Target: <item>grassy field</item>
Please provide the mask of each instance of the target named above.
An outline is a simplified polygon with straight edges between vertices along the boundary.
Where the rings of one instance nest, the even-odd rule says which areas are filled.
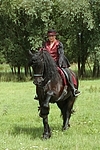
[[[44,142],[41,138],[43,130],[42,120],[38,115],[38,102],[33,99],[33,98],[35,94],[35,86],[31,83],[33,82],[0,82],[0,150],[100,150],[100,80],[87,80],[83,81],[80,81],[80,86],[81,94],[77,99],[75,103],[74,108],[76,112],[72,116],[71,121],[70,119],[71,126],[69,130],[64,132],[61,131],[62,124],[62,120],[60,116],[60,112],[56,105],[57,104],[51,104],[51,108],[49,118],[49,123],[51,127],[52,131],[52,137],[48,140],[44,140]]]

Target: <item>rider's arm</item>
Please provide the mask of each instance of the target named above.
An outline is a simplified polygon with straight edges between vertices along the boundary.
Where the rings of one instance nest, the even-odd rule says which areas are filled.
[[[62,67],[64,56],[63,44],[60,42],[59,41],[58,52],[59,56],[58,63],[59,67]]]
[[[64,54],[63,44],[60,42],[59,43],[58,51],[59,57],[58,63],[59,67],[70,67],[70,63],[66,56]]]

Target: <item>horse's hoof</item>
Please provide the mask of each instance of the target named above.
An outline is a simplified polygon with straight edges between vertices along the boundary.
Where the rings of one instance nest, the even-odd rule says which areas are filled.
[[[51,136],[51,134],[46,135],[48,134],[43,134],[43,135],[42,139],[45,140],[49,139]]]
[[[68,124],[68,127],[70,127],[70,124]]]
[[[66,127],[62,127],[62,131],[64,131],[68,129]]]
[[[62,131],[68,130],[70,126],[70,124],[66,125],[68,126],[63,126],[62,129]]]

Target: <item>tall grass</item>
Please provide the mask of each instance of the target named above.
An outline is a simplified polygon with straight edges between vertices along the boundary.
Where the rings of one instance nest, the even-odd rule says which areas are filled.
[[[14,82],[21,81],[25,81],[23,82],[28,81],[32,78],[28,75],[26,77],[25,74],[23,70],[23,68],[21,68],[21,72],[19,76],[16,72],[16,74],[12,73],[10,66],[7,64],[0,64],[0,81],[3,82],[8,82],[13,81]]]
[[[20,81],[30,81],[31,77],[29,75],[27,76],[26,77],[23,69],[24,68],[21,68],[21,72],[20,75],[16,74],[12,74],[10,66],[7,64],[0,64],[0,80],[1,82],[6,81],[4,82],[15,81],[13,82]],[[84,78],[92,78],[92,73],[88,66],[86,66],[87,70],[86,68],[86,73]],[[77,66],[78,65],[74,63],[72,64],[71,65],[71,69],[77,74],[78,71],[76,70],[78,70]]]
[[[18,83],[14,82],[1,82],[0,85],[0,150],[99,150],[100,148],[100,80],[93,80],[89,81],[84,80],[86,81],[80,81],[80,86],[81,94],[77,99],[75,103],[74,108],[76,112],[72,116],[70,121],[71,125],[70,129],[68,131],[62,132],[61,129],[62,123],[62,119],[60,116],[60,112],[56,105],[57,104],[51,104],[50,107],[51,107],[49,117],[49,123],[51,127],[52,131],[52,137],[48,140],[43,141],[41,137],[43,130],[42,120],[38,115],[38,101],[34,101],[35,90],[35,86],[31,83],[33,82],[23,82]]]

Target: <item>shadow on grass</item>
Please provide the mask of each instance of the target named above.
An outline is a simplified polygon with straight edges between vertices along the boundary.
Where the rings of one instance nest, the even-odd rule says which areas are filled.
[[[27,127],[26,125],[26,127],[22,125],[16,125],[13,127],[13,131],[10,133],[15,136],[23,134],[24,135],[30,136],[31,139],[41,138],[40,139],[42,138],[43,130],[43,126],[39,127]],[[61,131],[61,127],[56,124],[54,124],[50,126],[52,134],[55,134],[52,132],[56,132],[59,131],[57,132]]]
[[[22,134],[27,135],[31,137],[31,139],[40,138],[42,137],[43,129],[43,127],[32,127],[34,128],[30,127],[26,127],[21,125],[17,125],[13,127],[13,130],[11,134],[13,134],[15,136]]]

